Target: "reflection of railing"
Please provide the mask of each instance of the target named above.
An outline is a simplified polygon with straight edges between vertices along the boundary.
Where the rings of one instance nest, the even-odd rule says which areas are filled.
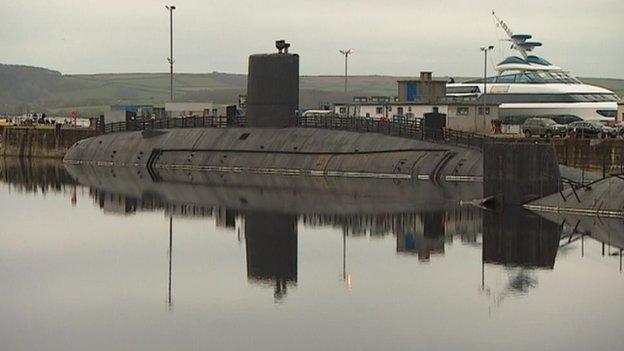
[[[333,115],[314,115],[310,116],[298,116],[296,122],[297,127],[342,130],[358,132],[369,132],[414,139],[423,140],[479,149],[483,147],[484,143],[492,138],[480,134],[441,128],[425,128],[422,118],[409,118],[396,116],[391,119],[378,119]],[[222,116],[218,117],[192,117],[137,120],[108,123],[103,126],[98,125],[98,130],[104,133],[111,133],[129,131],[139,131],[153,129],[193,128],[210,128],[245,127],[247,124],[244,116],[230,117]]]

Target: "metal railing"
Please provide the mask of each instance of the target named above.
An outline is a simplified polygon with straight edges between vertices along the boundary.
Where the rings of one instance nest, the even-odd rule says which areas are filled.
[[[440,128],[425,128],[422,118],[408,118],[400,116],[395,116],[391,119],[378,119],[348,116],[332,115],[315,115],[311,116],[298,116],[296,120],[296,126],[303,128],[316,128],[362,132],[369,132],[420,140],[435,142],[479,149],[488,141],[496,139],[481,134]],[[129,131],[139,131],[153,129],[193,128],[210,128],[243,127],[247,126],[247,122],[244,116],[231,117],[193,116],[191,117],[155,119],[145,120],[136,120],[108,123],[102,126],[98,123],[98,130],[104,134]]]
[[[243,127],[247,124],[244,116],[231,117],[221,116],[190,116],[192,117],[152,119],[142,120],[141,119],[108,123],[104,125],[98,124],[98,130],[106,134],[110,133],[130,131],[140,131],[148,129],[162,129],[185,128],[214,128],[237,127]]]
[[[411,138],[422,138],[421,123],[421,119],[395,119],[391,120],[387,119],[377,119],[347,116],[331,115],[323,116],[302,116],[297,118],[297,126],[302,127],[315,128],[344,130],[360,132],[372,132],[395,136],[399,136]]]

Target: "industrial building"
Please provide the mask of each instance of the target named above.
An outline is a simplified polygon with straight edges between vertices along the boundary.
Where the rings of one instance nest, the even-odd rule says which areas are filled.
[[[432,78],[431,72],[421,72],[420,79],[397,81],[398,96],[394,98],[390,97],[355,97],[352,103],[334,103],[334,113],[343,116],[349,116],[376,119],[402,117],[409,119],[422,118],[426,113],[430,113],[436,110],[440,113],[446,115],[446,124],[448,128],[472,132],[492,133],[492,126],[494,121],[499,119],[499,104],[485,104],[481,98],[447,98],[446,93],[446,81]],[[485,115],[483,112],[485,105]]]
[[[104,113],[105,123],[120,122],[126,122],[136,119],[173,118],[196,116],[224,116],[228,115],[228,108],[237,107],[207,102],[170,102],[165,104],[164,108],[151,105],[112,105],[109,110]]]
[[[165,104],[165,112],[168,117],[176,118],[176,117],[199,116],[226,116],[227,105],[217,104],[210,102],[170,102]]]
[[[438,101],[440,97],[444,97],[446,94],[446,87],[447,81],[439,79],[432,79],[432,72],[420,72],[420,79],[416,80],[398,80],[398,98],[399,102],[416,102],[434,104]]]
[[[156,118],[160,118],[164,117],[164,109],[161,107],[156,107],[152,105],[129,105],[111,105],[109,110],[103,114],[105,123],[121,122],[125,122],[139,118],[145,119]]]

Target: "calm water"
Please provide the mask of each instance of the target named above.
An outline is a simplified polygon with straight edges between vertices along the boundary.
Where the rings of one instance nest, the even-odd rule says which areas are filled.
[[[621,329],[624,325],[624,279],[621,256],[623,222],[551,216],[547,219],[521,210],[494,213],[458,204],[458,197],[468,201],[479,190],[471,185],[435,185],[356,180],[334,180],[181,173],[150,174],[134,169],[68,169],[55,162],[23,163],[12,160],[2,163],[0,190],[0,311],[0,350],[523,350],[622,350]]]

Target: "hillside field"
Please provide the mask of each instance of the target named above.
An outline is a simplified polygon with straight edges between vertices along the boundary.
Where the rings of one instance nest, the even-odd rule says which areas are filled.
[[[28,112],[47,112],[56,115],[67,115],[72,110],[79,110],[82,115],[97,115],[107,110],[111,104],[147,104],[162,105],[169,100],[169,74],[163,73],[64,75],[58,72],[42,68],[0,64],[0,114],[18,114]],[[314,108],[336,102],[351,101],[353,96],[393,96],[397,94],[396,80],[414,77],[380,76],[349,76],[349,94],[344,94],[344,76],[301,76],[300,81],[300,105],[304,108]],[[177,73],[174,80],[175,99],[179,101],[212,101],[216,103],[230,104],[237,102],[239,94],[246,94],[246,75],[213,72],[202,74]],[[614,91],[620,96],[624,96],[624,79],[594,78],[579,78],[587,83],[604,87]],[[455,77],[456,81],[470,79]]]

